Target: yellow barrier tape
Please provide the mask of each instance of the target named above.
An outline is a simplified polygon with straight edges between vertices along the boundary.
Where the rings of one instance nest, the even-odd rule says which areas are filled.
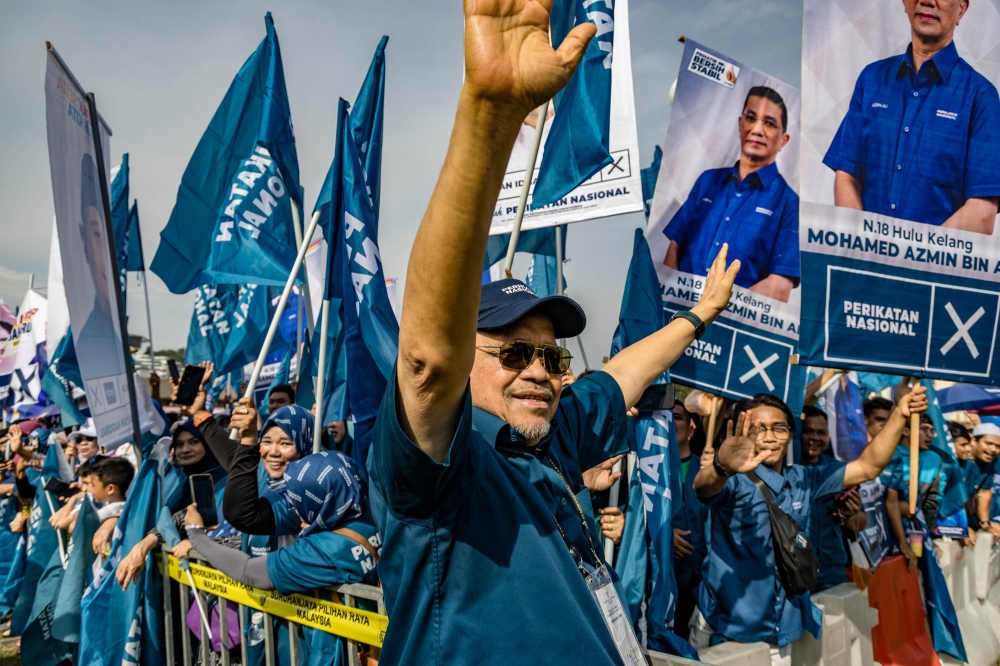
[[[299,594],[284,594],[271,590],[263,590],[243,584],[214,569],[191,562],[190,570],[197,589],[296,623],[381,648],[388,622],[386,616]],[[178,558],[169,554],[168,574],[171,578],[186,586],[190,585]]]

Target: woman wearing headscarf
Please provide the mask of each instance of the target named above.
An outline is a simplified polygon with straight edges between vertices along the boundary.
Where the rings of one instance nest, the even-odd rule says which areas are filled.
[[[289,464],[283,476],[284,484],[281,492],[304,526],[295,542],[261,557],[254,557],[219,547],[204,532],[202,518],[195,505],[189,506],[185,518],[192,545],[216,568],[243,584],[286,594],[310,591],[339,584],[358,583],[375,584],[377,580],[375,571],[381,540],[368,509],[367,488],[354,461],[341,453],[323,451]],[[344,664],[346,655],[344,641],[330,634],[313,630],[306,632],[307,663],[311,665]]]
[[[171,455],[174,465],[180,467],[186,477],[203,474],[211,475],[215,486],[216,499],[220,512],[226,483],[226,472],[207,446],[200,430],[190,419],[175,425],[171,443]],[[122,559],[116,571],[116,577],[122,588],[127,588],[128,584],[137,580],[139,574],[143,571],[148,554],[165,542],[158,528],[154,528]],[[182,493],[172,501],[168,500],[168,504],[173,512],[173,521],[182,540],[173,550],[174,554],[180,557],[186,556],[190,549],[184,525],[184,510],[190,502],[190,496],[185,483]],[[230,524],[223,522],[210,533],[210,537],[231,548],[239,547],[240,535]]]

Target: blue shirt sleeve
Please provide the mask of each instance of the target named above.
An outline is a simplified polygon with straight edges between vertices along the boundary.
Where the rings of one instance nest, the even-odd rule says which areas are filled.
[[[402,428],[397,411],[396,372],[394,367],[376,420],[369,458],[369,469],[372,486],[382,495],[389,508],[397,514],[417,519],[426,519],[436,515],[447,515],[457,508],[473,487],[480,451],[473,443],[471,397],[467,386],[461,407],[461,415],[444,462],[438,463],[411,441]]]
[[[799,251],[799,198],[791,188],[786,185],[786,195],[784,199],[774,246],[772,250],[768,274],[777,274],[798,280],[801,274]]]
[[[997,156],[1000,152],[1000,97],[995,87],[986,81],[975,100],[970,126],[970,133],[965,172],[966,198],[1000,197],[1000,167],[997,163]]]
[[[812,500],[820,500],[844,491],[844,477],[847,463],[836,461],[825,465],[807,466],[804,470],[804,479],[812,490]]]
[[[292,544],[268,554],[266,562],[268,575],[277,591],[283,594],[295,593],[338,584],[366,582],[362,566],[351,553],[354,542],[344,536],[330,532],[319,532],[298,539]]]
[[[863,178],[862,170],[863,164],[862,150],[863,140],[863,81],[868,71],[867,67],[858,77],[848,110],[823,160],[824,164],[835,171],[843,171],[860,180]]]
[[[699,176],[685,201],[664,228],[662,232],[666,237],[675,242],[681,247],[686,247],[692,227],[697,228],[697,220],[692,219],[694,211],[697,207],[697,203],[702,197],[702,191],[708,170]]]
[[[275,523],[275,532],[273,536],[293,536],[298,534],[301,530],[301,520],[295,512],[293,507],[288,503],[282,495],[269,491],[265,493],[264,498],[270,503],[274,517]]]
[[[612,457],[628,450],[627,422],[624,397],[616,380],[609,374],[599,371],[573,383],[565,389],[560,399],[558,411],[559,425],[569,430],[569,439],[577,444],[581,470],[586,470]]]

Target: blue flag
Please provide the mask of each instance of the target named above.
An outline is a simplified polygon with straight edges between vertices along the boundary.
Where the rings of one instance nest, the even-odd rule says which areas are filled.
[[[540,297],[544,297],[558,293],[557,284],[559,279],[558,258],[553,254],[548,254],[547,251],[533,253],[525,279],[526,285]],[[537,230],[536,232],[547,232],[552,236],[551,247],[555,248],[555,227]],[[567,226],[562,224],[562,233],[563,251],[565,248],[565,242],[567,231]],[[566,289],[566,281],[563,275],[561,288]],[[521,241],[519,236],[519,246],[523,247]],[[544,250],[548,250],[546,246]]]
[[[256,360],[265,339],[273,308],[270,303],[270,289],[262,285],[250,284],[239,286],[236,307],[233,313],[233,324],[222,355],[221,363],[217,363],[217,372],[222,373],[232,372]]]
[[[555,116],[548,136],[532,198],[531,209],[537,209],[557,201],[612,162],[609,150],[614,12],[612,0],[555,0],[551,15],[551,35],[553,47],[558,47],[573,27],[584,22],[594,23],[597,27],[597,34],[590,42],[583,58],[566,87],[554,98]]]
[[[654,194],[662,159],[662,148],[658,145],[655,147],[653,160],[650,166],[641,170],[640,174],[645,215],[648,221],[650,213],[651,205]]]
[[[964,663],[968,662],[962,635],[953,602],[938,560],[936,549],[931,542],[929,533],[924,524],[925,542],[929,547],[925,548],[922,557],[918,558],[918,565],[922,576],[925,601],[925,609],[929,631],[935,651],[949,655]]]
[[[645,593],[648,563],[648,551],[646,537],[646,520],[643,495],[638,466],[630,463],[627,468],[627,474],[621,477],[627,481],[628,495],[628,503],[626,508],[624,530],[615,566],[621,580],[626,597],[623,602],[628,609],[635,631],[639,635],[639,623],[642,603]],[[630,453],[626,461],[633,458],[634,454]]]
[[[554,227],[522,231],[519,236],[517,251],[556,258],[556,242]],[[485,270],[506,257],[511,237],[511,233],[488,236],[487,249],[484,265]],[[565,257],[566,234],[564,225],[564,232],[562,236],[562,253]]]
[[[16,546],[10,562],[10,568],[3,582],[3,587],[0,591],[0,612],[5,614],[13,610],[22,587],[26,571],[26,561],[27,541],[23,536],[18,535]]]
[[[54,620],[54,605],[65,573],[59,551],[55,551],[50,554],[48,563],[42,574],[37,586],[29,619],[26,627],[21,633],[21,653],[23,662],[36,666],[54,666],[60,662],[71,657],[74,645],[55,638],[51,631]]]
[[[294,344],[286,345],[279,367],[269,386],[260,406],[260,411],[262,415],[267,415],[269,411],[268,407],[269,401],[273,387],[284,384],[288,384],[290,372],[290,365],[294,350]]]
[[[265,16],[266,37],[239,71],[198,144],[182,178],[177,200],[151,266],[173,293],[184,293],[199,285],[222,283],[284,285],[297,253],[292,222],[291,201],[302,209],[298,162],[278,40],[270,13]]]
[[[206,285],[198,287],[195,291],[195,300],[185,353],[185,364],[197,364],[204,361],[210,361],[216,364],[217,369],[221,367],[228,338],[236,323],[235,318],[241,287],[237,285]]]
[[[124,592],[113,576],[121,559],[156,525],[162,498],[181,485],[177,477],[184,474],[175,468],[167,468],[168,479],[161,478],[161,463],[167,454],[166,447],[158,446],[145,456],[130,490],[112,540],[111,553],[84,594],[81,604],[82,620],[78,666],[130,666],[136,664],[147,666],[163,666],[162,576],[149,560],[139,580]]]
[[[368,72],[356,99],[353,110],[350,115],[350,129],[366,178],[367,187],[377,228],[380,200],[380,181],[384,108],[385,66],[385,50],[389,37],[383,35],[375,52]],[[335,161],[328,172],[314,208],[322,212],[324,219],[330,214],[328,210],[324,210],[332,201],[334,184],[333,173],[336,168]],[[341,133],[338,125],[338,142]],[[328,244],[331,238],[327,235]]]
[[[21,535],[9,529],[9,525],[19,512],[19,503],[17,498],[13,496],[0,499],[0,615],[4,614],[13,607],[6,607],[2,590],[4,583],[15,564],[16,553]],[[14,483],[14,474],[7,474],[1,481],[5,483]]]
[[[330,303],[324,381],[325,385],[322,423],[326,424],[345,419],[349,416],[347,374],[347,358],[342,311],[342,300],[333,298]],[[312,374],[318,376],[318,354],[322,328],[318,326],[314,329],[311,347],[314,351],[312,356]]]
[[[638,450],[639,484],[642,490],[646,531],[648,535],[648,559],[652,582],[647,604],[647,638],[650,648],[676,655],[697,659],[695,650],[672,632],[677,593],[677,587],[673,567],[673,515],[680,505],[675,506],[672,498],[681,497],[682,488],[681,467],[671,408],[639,415],[633,422],[635,440]],[[613,338],[611,356],[661,329],[665,325],[660,287],[647,242],[641,229],[635,229],[633,252],[621,305],[618,325]],[[630,571],[631,579],[622,578],[625,590],[634,590],[640,584],[634,577],[645,574],[645,568],[634,567]],[[629,545],[630,552],[638,552],[640,545],[635,543]],[[638,539],[636,530],[630,533],[633,540]],[[659,381],[664,382],[669,379],[666,373]]]
[[[376,415],[387,386],[387,379],[395,365],[398,349],[398,323],[389,301],[378,244],[374,213],[367,195],[364,173],[351,135],[346,131],[338,140],[338,147],[342,145],[342,207],[338,214],[343,240],[334,251],[343,253],[341,284],[353,286],[345,296],[343,307],[348,391],[351,412],[355,420],[354,439],[360,468],[366,472],[367,452]]]
[[[62,478],[59,457],[63,461],[62,466],[67,465],[60,445],[48,446],[41,472],[36,474],[29,473],[36,492],[32,503],[28,529],[24,579],[14,607],[11,622],[11,635],[22,635],[32,618],[32,613],[38,588],[44,573],[49,567],[51,556],[59,557],[59,538],[54,528],[49,524],[49,520],[58,507],[57,498],[53,498],[44,488],[47,479],[54,477],[67,481],[73,480]]]
[[[92,501],[89,497],[84,499],[77,516],[72,538],[68,551],[67,564],[59,590],[54,599],[51,634],[56,640],[75,645],[79,643],[81,623],[80,605],[84,591],[91,582],[93,573],[91,569],[96,559],[91,544],[100,522]]]
[[[144,257],[142,247],[138,203],[136,200],[129,210],[127,230],[125,237],[125,248],[124,252],[125,258],[121,265],[125,267],[124,270],[135,272],[140,271],[145,271]]]
[[[61,416],[61,423],[63,427],[81,425],[86,421],[86,417],[76,404],[72,397],[72,389],[69,382],[79,387],[84,387],[77,359],[71,330],[67,330],[41,378],[41,387],[49,399],[60,408]]]
[[[119,272],[119,280],[123,303],[127,303],[126,297],[127,277],[127,239],[129,219],[129,154],[125,153],[118,171],[111,185],[110,199],[111,203],[112,221]]]

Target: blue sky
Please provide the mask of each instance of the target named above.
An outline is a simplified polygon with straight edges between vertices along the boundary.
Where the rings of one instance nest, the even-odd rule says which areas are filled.
[[[389,34],[380,246],[387,276],[404,279],[409,250],[444,156],[462,76],[462,12],[459,0],[334,2],[302,1],[269,4],[257,1],[205,3],[182,0],[166,3],[92,2],[5,3],[0,12],[0,130],[4,134],[5,159],[0,162],[0,201],[4,202],[0,248],[0,298],[19,305],[31,272],[38,286],[45,286],[53,214],[44,110],[45,40],[51,41],[84,86],[95,93],[99,109],[113,129],[112,164],[130,152],[131,195],[140,201],[145,256],[150,259],[172,209],[181,175],[196,144],[237,70],[264,36],[263,13],[271,9],[280,40],[306,200],[311,206],[333,155],[337,97],[353,101],[381,34]],[[642,165],[651,161],[654,144],[663,143],[670,112],[667,92],[676,75],[683,48],[676,37],[686,35],[798,87],[800,76],[802,3],[798,0],[630,0],[633,73]],[[589,316],[584,342],[592,365],[608,354],[631,252],[633,228],[646,224],[640,213],[571,225],[569,229],[565,273],[570,295],[579,300]],[[170,294],[155,275],[149,277],[155,342],[159,348],[185,346],[194,296]],[[132,333],[146,334],[141,289],[128,289]],[[523,277],[528,261],[518,259],[514,273]]]

